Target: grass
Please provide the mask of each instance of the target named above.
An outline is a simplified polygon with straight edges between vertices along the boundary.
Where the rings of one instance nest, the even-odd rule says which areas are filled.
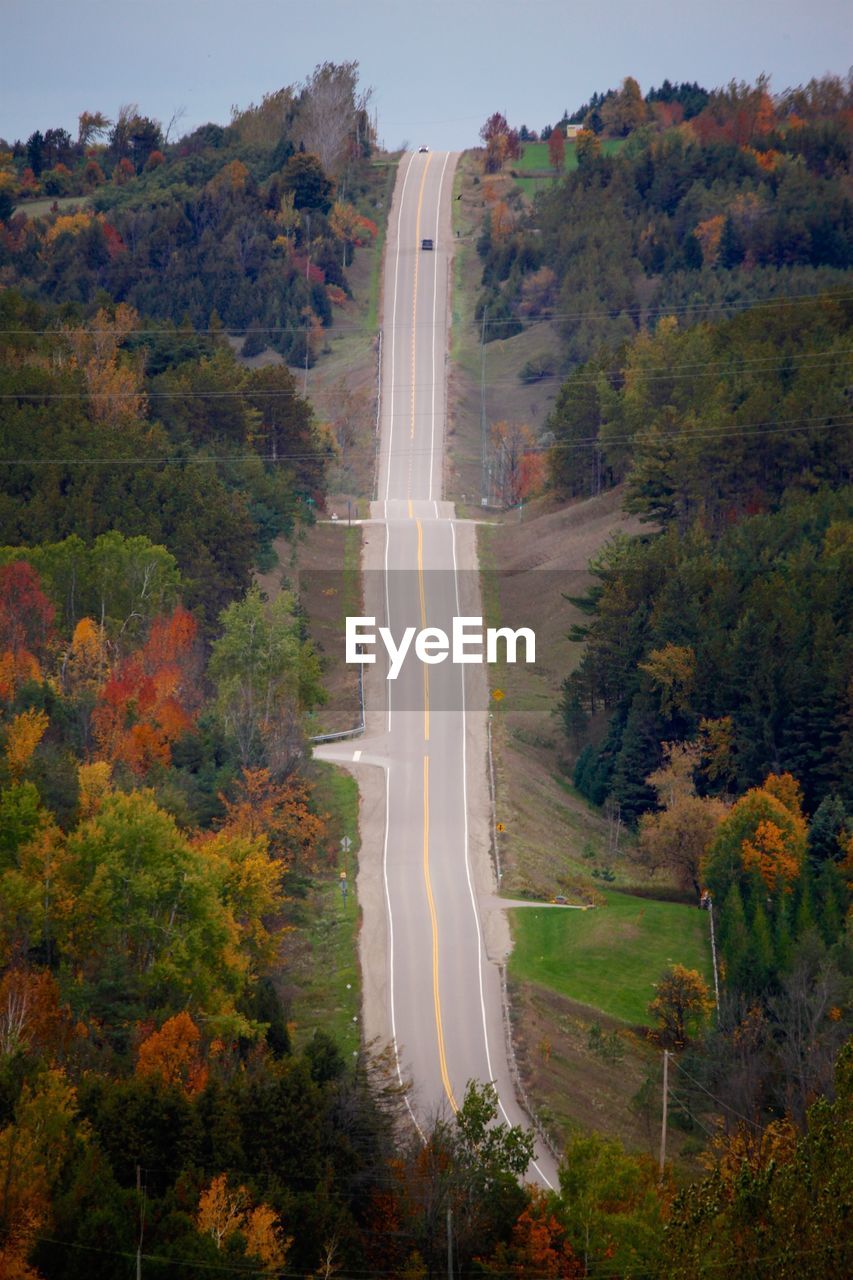
[[[50,196],[21,201],[15,206],[14,213],[23,213],[29,218],[41,217],[47,215],[56,204],[60,212],[71,209],[84,209],[89,207],[92,198],[86,195],[78,195],[62,197]]]
[[[678,963],[699,971],[710,984],[712,977],[706,916],[694,908],[611,892],[602,893],[606,905],[585,911],[526,908],[511,913],[515,943],[509,970],[514,979],[540,984],[584,1006],[595,1008],[629,1025],[649,1025],[648,1004],[653,997],[653,987],[669,964]]]
[[[358,788],[354,777],[330,764],[314,761],[311,772],[317,809],[329,815],[328,858],[312,878],[303,896],[294,902],[291,933],[287,936],[284,959],[286,975],[290,982],[291,1034],[297,1048],[307,1043],[317,1028],[331,1035],[348,1057],[360,1044],[360,970],[358,955],[360,915],[355,884],[360,837],[358,826]],[[347,870],[347,897],[344,903],[340,888],[340,870]],[[346,855],[340,848],[340,839],[347,834],[353,845]]]
[[[548,183],[554,180],[555,174],[549,159],[547,142],[525,143],[520,159],[513,164],[511,171],[518,185],[529,198]],[[567,141],[565,146],[563,172],[567,173],[576,170],[578,166],[575,142]],[[625,139],[602,139],[601,144],[602,155],[612,155],[618,153],[624,145]]]

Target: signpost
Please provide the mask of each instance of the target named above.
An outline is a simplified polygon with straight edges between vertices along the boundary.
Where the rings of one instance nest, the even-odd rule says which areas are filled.
[[[345,868],[340,871],[340,886],[343,904],[346,908],[348,886],[347,877],[347,870]],[[344,856],[345,862],[352,845],[352,841],[348,836],[344,836],[339,843]]]

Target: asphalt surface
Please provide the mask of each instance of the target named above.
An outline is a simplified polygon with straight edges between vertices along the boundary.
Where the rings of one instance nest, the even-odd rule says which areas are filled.
[[[387,659],[381,643],[368,680],[368,732],[359,741],[322,749],[318,754],[345,764],[378,765],[384,770],[385,820],[380,849],[370,847],[370,833],[363,832],[362,858],[381,859],[384,954],[385,1029],[397,1052],[400,1075],[413,1081],[410,1103],[413,1122],[422,1127],[434,1114],[461,1106],[469,1080],[496,1082],[503,1121],[528,1126],[529,1120],[516,1101],[507,1060],[499,970],[486,953],[479,894],[484,902],[492,886],[483,886],[483,850],[489,843],[485,751],[484,671],[448,662],[427,666],[410,652],[396,681],[386,681]],[[371,589],[378,625],[388,625],[397,640],[406,626],[440,628],[451,635],[453,617],[468,612],[476,558],[473,534],[455,521],[453,506],[442,501],[451,245],[450,201],[456,155],[445,153],[410,153],[402,157],[391,211],[384,269],[382,401],[378,498],[370,510],[373,522],[383,522],[381,590]],[[556,1162],[539,1146],[527,1177],[556,1187]],[[433,239],[433,251],[420,248],[423,238]]]

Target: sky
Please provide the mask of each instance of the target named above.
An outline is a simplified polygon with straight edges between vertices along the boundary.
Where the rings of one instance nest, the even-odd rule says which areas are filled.
[[[372,88],[380,141],[389,148],[426,143],[436,149],[461,149],[476,144],[480,124],[497,109],[514,125],[538,129],[585,102],[595,90],[617,87],[626,74],[636,76],[644,91],[664,79],[697,81],[706,88],[767,73],[776,91],[828,72],[844,75],[853,59],[853,8],[844,0],[597,0],[322,0],[0,0],[0,138],[25,138],[36,129],[64,126],[75,135],[79,113],[100,110],[113,119],[120,105],[130,102],[165,124],[180,110],[179,134],[206,122],[228,123],[232,105],[245,106],[277,88],[302,81],[320,61],[358,60],[362,87]]]

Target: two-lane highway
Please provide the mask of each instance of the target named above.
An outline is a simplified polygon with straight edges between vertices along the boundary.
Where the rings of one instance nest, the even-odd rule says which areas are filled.
[[[439,1109],[461,1105],[468,1080],[496,1081],[505,1121],[528,1124],[516,1101],[507,1064],[499,971],[486,955],[477,892],[487,890],[472,851],[487,848],[487,809],[471,800],[485,790],[485,717],[483,669],[454,664],[426,665],[410,652],[396,681],[385,680],[388,664],[380,648],[375,666],[368,668],[369,732],[356,746],[323,749],[322,756],[349,764],[354,758],[384,768],[385,820],[381,843],[365,838],[361,863],[381,860],[381,901],[374,905],[362,894],[365,913],[384,907],[384,921],[365,919],[365,937],[384,938],[386,1030],[396,1052],[400,1074],[413,1080],[411,1115],[420,1124]],[[455,155],[412,152],[401,159],[390,216],[384,271],[382,404],[378,492],[371,518],[382,525],[381,571],[367,584],[368,610],[399,639],[406,627],[438,627],[450,636],[454,617],[477,612],[475,541],[471,524],[457,522],[452,505],[442,501],[443,455],[445,439],[450,266],[452,255],[450,204]],[[556,1186],[556,1169],[550,1154],[539,1149],[530,1176]],[[435,248],[421,249],[426,238]]]

